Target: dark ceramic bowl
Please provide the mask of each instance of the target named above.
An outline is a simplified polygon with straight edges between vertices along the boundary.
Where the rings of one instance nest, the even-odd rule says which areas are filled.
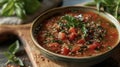
[[[120,25],[119,23],[114,17],[107,13],[102,11],[98,12],[96,9],[87,7],[75,6],[72,6],[68,7],[63,7],[52,9],[48,11],[45,12],[38,17],[34,22],[32,26],[31,33],[32,38],[35,44],[39,49],[41,53],[42,54],[49,59],[59,64],[64,64],[68,66],[69,67],[79,67],[79,66],[83,67],[87,67],[98,63],[104,60],[109,57],[114,50],[116,48],[117,48],[118,45],[120,40]],[[35,37],[35,36],[38,32],[40,27],[40,23],[41,25],[43,21],[47,19],[56,14],[67,11],[68,10],[78,10],[87,11],[87,12],[91,11],[97,14],[98,14],[103,17],[112,22],[116,27],[119,32],[119,37],[117,42],[114,48],[101,54],[95,55],[97,56],[83,57],[73,57],[60,55],[52,52],[48,50],[47,50],[40,45],[37,41]]]

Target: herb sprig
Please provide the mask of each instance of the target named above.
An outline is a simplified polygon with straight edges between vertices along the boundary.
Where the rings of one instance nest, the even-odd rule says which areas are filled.
[[[24,65],[21,59],[15,56],[16,53],[19,49],[19,45],[20,47],[19,42],[20,41],[16,41],[16,42],[9,46],[8,51],[3,54],[7,57],[8,60],[6,64],[7,66],[8,63],[12,63],[17,65],[24,66]]]
[[[35,12],[40,6],[40,1],[38,0],[30,1],[32,0],[0,0],[0,7],[2,10],[1,11],[1,15],[4,16],[12,16],[17,15],[19,18],[24,19],[25,19],[27,14],[31,14],[35,13]]]
[[[66,20],[67,21],[66,25],[63,25],[69,28],[72,27],[81,28],[81,29],[84,34],[85,37],[87,33],[87,31],[86,27],[83,21],[78,18],[72,17],[74,16],[66,15],[62,17],[62,20]]]
[[[80,25],[80,21],[73,17],[69,15],[66,15],[62,17],[62,19],[67,21],[66,26],[70,27],[68,28],[73,27],[78,27]]]
[[[97,8],[97,10],[101,10],[102,9],[107,12],[111,14],[116,18],[119,20],[120,20],[120,0],[94,0],[94,2],[90,2],[84,5],[91,6],[96,6]]]

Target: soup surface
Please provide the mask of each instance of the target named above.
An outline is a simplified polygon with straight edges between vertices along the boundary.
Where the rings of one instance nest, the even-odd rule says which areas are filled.
[[[36,37],[39,44],[42,46],[46,49],[58,54],[60,54],[68,56],[81,57],[90,56],[102,53],[114,47],[118,39],[118,32],[116,28],[112,23],[95,13],[91,12],[77,10],[73,11],[74,10],[68,10],[68,11],[61,13],[55,15],[50,18],[43,21],[40,29]]]

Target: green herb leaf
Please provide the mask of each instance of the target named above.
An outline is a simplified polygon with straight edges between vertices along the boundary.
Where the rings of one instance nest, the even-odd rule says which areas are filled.
[[[95,0],[97,9],[99,11],[101,7],[101,1],[103,0]]]
[[[23,7],[24,3],[23,4],[19,3],[15,3],[15,6],[16,10],[15,8],[16,14],[17,16],[23,19],[26,17],[26,13],[24,9],[24,5]]]
[[[25,66],[24,65],[21,59],[20,58],[16,58],[15,63],[21,66]]]
[[[0,0],[0,7],[2,7],[6,2],[7,4],[8,0]]]
[[[75,18],[69,15],[66,15],[62,17],[62,19],[67,21],[66,25],[70,28],[71,27],[76,27],[80,24],[79,20],[78,20]]]
[[[119,16],[120,12],[120,0],[94,0],[94,3],[96,3],[97,10],[99,11],[101,8],[105,11],[111,14],[116,18],[119,20],[120,20]],[[88,6],[89,6],[89,5],[88,4]]]
[[[1,14],[4,16],[10,16],[14,14],[14,7],[15,9],[14,5],[14,1],[13,0],[9,0],[8,3],[6,3],[3,5]]]
[[[29,1],[31,0],[22,0],[25,2],[25,6],[24,7],[27,14],[32,14],[37,11],[40,6],[40,4],[39,0]]]
[[[84,23],[83,25],[82,23],[82,28],[81,29],[84,34],[85,37],[87,34],[87,30]]]
[[[36,12],[40,6],[40,1],[38,0],[31,1],[29,0],[0,0],[0,7],[2,8],[1,13],[2,16],[13,16],[17,15],[19,18],[24,19],[26,16],[26,14],[32,14]]]
[[[18,50],[19,48],[19,44],[18,39],[16,42],[9,46],[8,51],[3,54],[8,58],[8,62],[6,64],[11,63],[18,64],[16,65],[24,66],[24,65],[21,59],[15,56],[15,54]]]
[[[62,19],[67,21],[67,24],[66,22],[67,27],[70,27],[68,28],[73,27],[77,27],[81,28],[83,33],[84,33],[84,36],[86,36],[87,32],[86,26],[85,26],[84,22],[79,19],[76,18],[69,15],[66,15],[62,17]],[[60,21],[60,23],[61,23],[61,22]]]
[[[8,58],[9,62],[13,62],[13,59],[11,59],[15,56],[9,52],[4,52],[4,55]]]
[[[12,54],[14,54],[18,51],[19,47],[19,41],[17,41],[11,45],[8,49],[8,51]]]

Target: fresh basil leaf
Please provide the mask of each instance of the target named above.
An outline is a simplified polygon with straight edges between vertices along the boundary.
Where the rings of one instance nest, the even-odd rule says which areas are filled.
[[[97,9],[99,11],[101,7],[101,4],[102,0],[95,0]]]
[[[7,14],[6,12],[7,16],[15,15],[13,14],[15,14],[14,9],[15,11],[15,8],[11,8],[8,12]],[[4,13],[4,15],[5,15],[5,14]]]
[[[25,66],[24,65],[21,59],[20,58],[16,58],[15,61],[15,63],[21,66]]]
[[[108,6],[110,6],[114,5],[119,1],[117,0],[101,0],[101,2]]]
[[[4,16],[10,16],[14,14],[14,1],[13,0],[9,0],[8,3],[4,4],[2,8],[1,14]]]
[[[8,59],[9,60],[11,61],[14,56],[14,55],[9,52],[4,52],[4,54]]]
[[[2,8],[1,13],[2,16],[12,16],[16,15],[22,19],[24,19],[26,16],[26,14],[32,14],[36,12],[40,6],[40,1],[38,0],[31,1],[29,0],[0,0],[0,7]],[[17,2],[17,6],[16,4]]]
[[[119,20],[120,20],[118,17],[119,17],[120,11],[120,0],[94,0],[93,4],[94,3],[95,3],[98,11],[102,9],[103,10],[109,13]],[[93,5],[91,4],[89,5],[87,6],[89,6]],[[91,2],[90,1],[90,3],[91,3]],[[88,2],[88,4],[89,4],[89,3]]]
[[[8,51],[12,54],[14,54],[18,51],[19,47],[19,41],[17,40],[16,42],[11,45],[8,49]]]
[[[19,48],[19,44],[18,39],[16,42],[9,46],[8,51],[3,54],[8,58],[8,62],[7,61],[6,65],[9,63],[12,63],[17,65],[24,66],[24,65],[21,59],[15,56],[15,54],[18,50]]]
[[[24,9],[23,10],[24,6],[23,7],[24,4],[19,3],[15,3],[16,10],[15,8],[16,15],[22,19],[25,19],[26,17],[26,13]]]
[[[0,0],[0,7],[2,7],[6,2],[7,4],[8,0]]]
[[[9,0],[0,0],[0,3],[5,3]]]
[[[118,14],[119,4],[118,4],[115,9],[114,17],[117,18],[118,16]],[[120,2],[119,1],[119,3],[120,3]]]
[[[32,14],[36,12],[40,6],[40,4],[39,0],[29,1],[31,0],[24,0],[25,5],[24,6],[25,10],[27,14]]]

